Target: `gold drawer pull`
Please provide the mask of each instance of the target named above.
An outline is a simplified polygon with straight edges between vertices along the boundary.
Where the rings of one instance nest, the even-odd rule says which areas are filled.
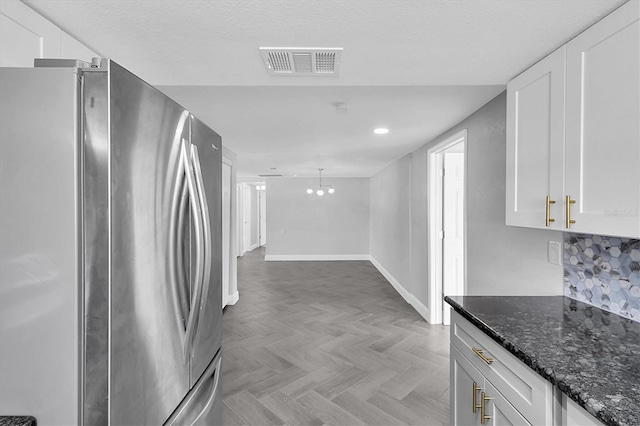
[[[472,350],[475,354],[485,362],[490,365],[493,361],[493,359],[487,357],[483,354],[483,350],[473,347]]]
[[[476,413],[478,408],[481,408],[481,405],[477,405],[477,392],[482,390],[481,389],[474,380],[473,385],[473,395],[472,399],[473,409],[472,408],[473,413]]]
[[[481,419],[481,424],[484,425],[486,421],[490,419],[491,417],[486,415],[485,412],[486,408],[486,404],[485,403],[491,399],[485,395],[485,392],[481,392],[481,411],[480,415]]]
[[[551,218],[550,215],[550,205],[556,203],[556,201],[551,200],[549,195],[547,195],[546,198],[546,219],[545,221],[546,227],[549,227],[552,222],[555,222],[555,219]]]
[[[571,198],[570,194],[565,197],[565,217],[566,221],[565,225],[568,230],[572,224],[576,223],[576,221],[571,219],[571,205],[576,203],[576,200],[571,199]]]

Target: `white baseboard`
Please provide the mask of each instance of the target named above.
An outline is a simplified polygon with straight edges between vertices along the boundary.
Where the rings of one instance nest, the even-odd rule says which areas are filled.
[[[252,245],[245,251],[245,253],[248,252],[252,251],[259,247],[259,244],[257,243]]]
[[[370,255],[363,255],[351,254],[349,255],[265,255],[265,261],[341,261],[364,260],[370,260]]]
[[[228,297],[227,305],[235,305],[239,300],[239,293],[240,292],[236,291]]]
[[[430,309],[426,306],[419,300],[413,295],[409,295],[411,296],[411,301],[410,303],[414,308],[425,320],[426,321],[431,324],[432,323],[430,317]]]
[[[403,298],[408,303],[428,322],[430,322],[429,309],[412,294],[408,291],[372,256],[369,256],[369,259],[376,268],[389,282]]]
[[[407,303],[411,304],[411,300],[413,297],[381,264],[372,256],[370,256],[369,259],[371,262],[405,300]]]

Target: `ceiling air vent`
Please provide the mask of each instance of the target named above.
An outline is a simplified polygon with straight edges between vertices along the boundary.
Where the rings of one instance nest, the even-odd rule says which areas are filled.
[[[258,177],[264,177],[262,178],[271,177],[282,177],[285,175],[281,174],[258,174]]]
[[[269,73],[273,75],[304,76],[337,76],[339,73],[339,68],[341,60],[342,48],[274,48],[260,47],[259,49],[265,64]]]

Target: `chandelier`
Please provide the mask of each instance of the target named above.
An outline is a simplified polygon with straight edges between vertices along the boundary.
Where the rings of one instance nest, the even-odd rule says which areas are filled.
[[[322,171],[325,169],[319,168],[319,184],[315,190],[311,186],[307,188],[306,192],[308,193],[306,194],[312,194],[315,192],[317,196],[323,196],[325,193],[325,189],[330,194],[334,194],[335,190],[332,185],[324,186],[323,188],[322,181]]]

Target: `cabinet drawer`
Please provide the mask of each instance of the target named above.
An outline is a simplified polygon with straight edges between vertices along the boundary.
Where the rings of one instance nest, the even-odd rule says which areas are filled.
[[[530,423],[544,425],[553,423],[553,386],[545,379],[539,375],[465,319],[452,309],[451,336],[451,342],[486,378]]]

